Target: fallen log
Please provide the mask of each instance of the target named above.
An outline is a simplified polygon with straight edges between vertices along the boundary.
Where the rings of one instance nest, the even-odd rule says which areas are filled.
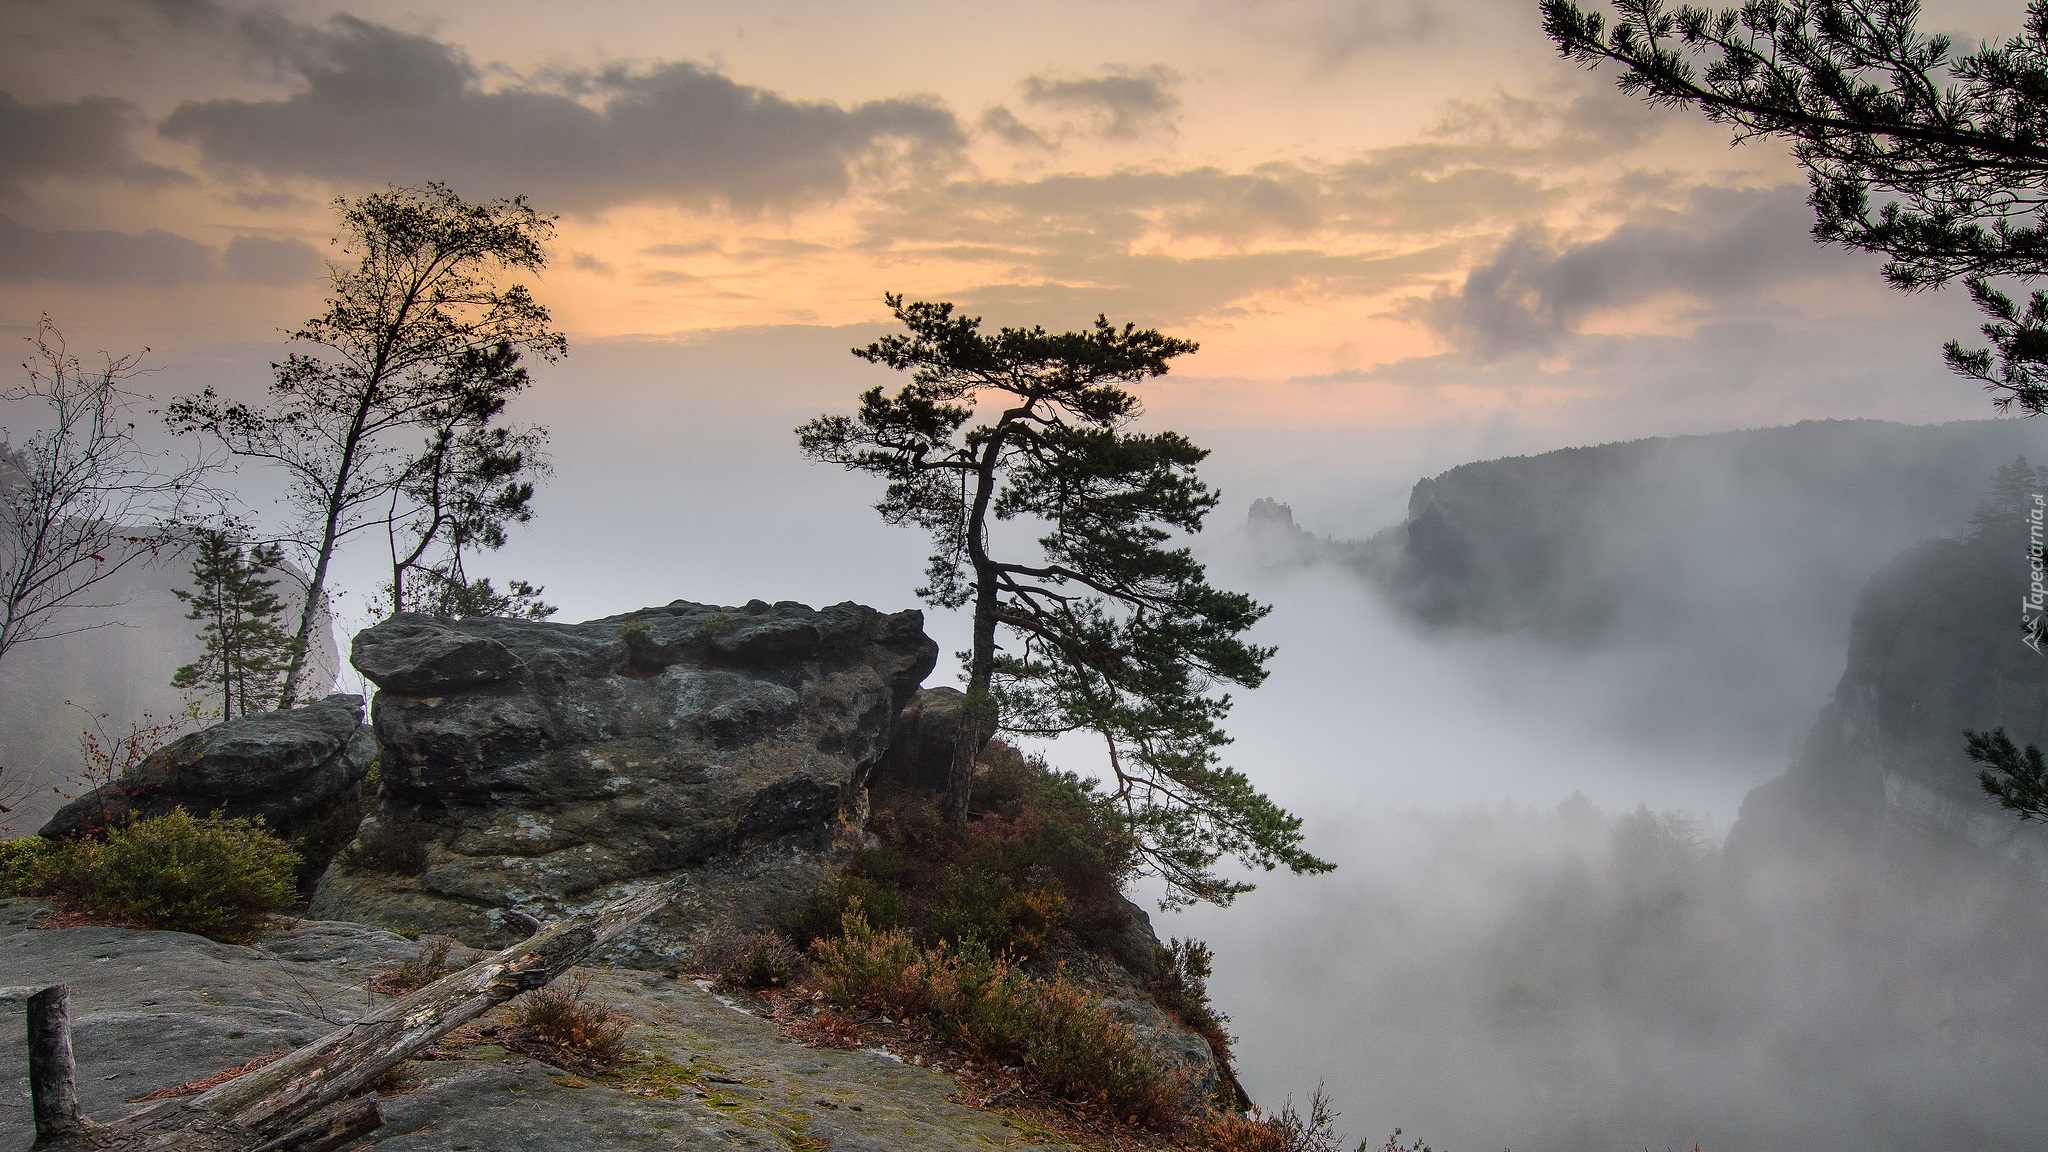
[[[316,1113],[361,1092],[394,1067],[424,1051],[443,1036],[526,991],[546,986],[581,960],[671,901],[678,882],[670,881],[591,912],[553,923],[525,940],[343,1027],[269,1064],[192,1097],[167,1100],[110,1123],[93,1123],[78,1116],[66,1059],[62,1085],[50,1085],[51,1129],[44,1130],[45,1099],[37,1096],[38,1152],[93,1149],[108,1152],[326,1152],[374,1129],[383,1122],[374,1099],[366,1099],[318,1122],[309,1122]],[[68,1028],[61,1037],[65,1056],[69,1055]]]

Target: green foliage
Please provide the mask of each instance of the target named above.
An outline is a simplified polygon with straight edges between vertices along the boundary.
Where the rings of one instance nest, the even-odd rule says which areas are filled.
[[[1164,1129],[1178,1125],[1187,1106],[1182,1084],[1145,1051],[1128,1025],[1062,973],[1043,980],[1023,972],[1011,961],[976,945],[920,947],[903,929],[875,930],[856,909],[847,915],[838,938],[818,941],[811,949],[822,989],[837,1006],[887,1011],[902,1017],[924,1017],[939,1034],[961,1040],[997,1061],[1022,1064],[1043,1082],[1067,1099],[1105,1104],[1125,1118]]]
[[[850,910],[861,909],[867,921],[883,928],[900,928],[909,922],[909,909],[906,896],[898,883],[850,871],[799,897],[773,900],[767,909],[771,924],[789,939],[806,946],[815,940],[833,937],[840,931],[843,918]],[[865,853],[852,864],[857,869],[867,857]]]
[[[851,859],[845,872],[800,898],[771,905],[771,922],[792,940],[805,943],[837,935],[845,915],[856,908],[877,929],[907,928],[922,943],[969,943],[1025,960],[1043,955],[1074,934],[1120,917],[1119,889],[1135,868],[1136,848],[1115,809],[1092,781],[1048,768],[1041,759],[1025,757],[999,740],[988,745],[972,796],[979,817],[965,830],[954,827],[919,797],[882,798],[870,826],[877,841]]]
[[[1971,351],[1951,341],[1945,355],[1951,369],[1986,386],[2001,410],[2016,403],[2029,416],[2048,410],[2048,293],[2037,291],[2022,305],[1993,286],[1991,277],[2040,278],[2048,267],[2048,0],[2031,0],[2022,35],[1959,55],[1947,36],[1920,31],[1918,0],[1751,0],[1735,10],[1668,5],[1661,0],[1615,0],[1613,22],[1568,0],[1542,0],[1543,25],[1562,55],[1584,65],[1619,64],[1621,88],[1656,104],[1692,107],[1735,128],[1738,139],[1784,137],[1809,176],[1818,239],[1888,256],[1883,275],[1896,287],[1911,291],[1962,280],[1989,322],[1982,328],[1993,347]]]
[[[2036,820],[2048,821],[2048,761],[2039,747],[2032,745],[2020,749],[2000,727],[1990,732],[1966,731],[1967,751],[1972,760],[1987,766],[1979,775],[1980,787],[2002,807],[2017,814],[2022,821]]]
[[[288,706],[296,694],[334,553],[348,537],[367,529],[384,528],[392,564],[390,591],[393,609],[411,608],[408,577],[429,571],[466,590],[471,581],[461,570],[463,548],[494,547],[506,524],[526,518],[532,475],[544,469],[541,429],[509,429],[497,422],[509,400],[530,385],[523,355],[557,360],[568,347],[545,309],[511,276],[542,271],[554,225],[519,197],[472,204],[441,183],[394,188],[336,201],[344,251],[356,261],[333,265],[326,309],[289,335],[297,348],[278,364],[264,404],[229,401],[210,388],[166,406],[166,419],[174,431],[204,433],[236,456],[276,466],[287,481],[287,500],[297,518],[288,534],[303,547],[311,579],[279,699]]]
[[[0,842],[0,899],[35,895],[46,881],[54,846],[42,838],[32,836]]]
[[[300,862],[299,854],[253,819],[195,818],[180,808],[164,816],[137,820],[109,831],[102,840],[75,840],[50,850],[47,870],[38,891],[68,908],[149,927],[189,932],[224,941],[242,941],[254,934],[271,914],[296,899],[295,872]]]
[[[1206,984],[1212,972],[1213,956],[1208,946],[1200,940],[1173,938],[1157,954],[1161,975],[1151,983],[1151,990],[1157,1003],[1207,1039],[1219,1060],[1228,1061],[1230,1053],[1231,1038],[1225,1030],[1229,1019],[1212,1004]]]
[[[910,303],[893,294],[886,302],[907,330],[853,351],[859,357],[911,375],[893,397],[877,386],[863,394],[856,415],[822,415],[796,430],[807,457],[878,475],[888,483],[877,509],[887,523],[924,527],[935,542],[921,595],[937,607],[974,609],[966,691],[971,715],[999,717],[1003,730],[1040,736],[1086,729],[1105,739],[1113,792],[1143,867],[1167,880],[1170,902],[1228,901],[1249,886],[1219,878],[1212,866],[1226,854],[1257,867],[1316,872],[1332,867],[1300,848],[1300,823],[1219,762],[1230,683],[1255,688],[1273,651],[1240,638],[1268,610],[1244,595],[1217,590],[1180,537],[1197,532],[1220,498],[1195,473],[1207,453],[1176,433],[1133,431],[1142,404],[1127,386],[1165,374],[1172,359],[1197,350],[1193,343],[1099,318],[1088,331],[1052,334],[1039,327],[982,334],[979,318],[956,316],[950,303]],[[1033,555],[997,556],[989,551],[991,521],[1020,521],[1043,529]],[[958,755],[947,813],[956,824],[966,823],[972,763]],[[973,423],[977,409],[997,412],[987,423]],[[1015,642],[998,646],[998,630],[1010,632]]]
[[[500,591],[489,578],[481,577],[462,581],[457,565],[455,576],[439,569],[425,570],[425,586],[416,609],[435,615],[458,619],[470,617],[503,617],[519,619],[543,620],[552,616],[558,608],[539,600],[545,588],[520,579],[510,580],[505,591]]]
[[[204,529],[197,532],[191,575],[193,590],[173,589],[173,594],[189,606],[186,618],[200,623],[201,658],[178,668],[170,681],[175,689],[218,698],[222,720],[272,709],[296,645],[281,623],[285,602],[271,590],[277,581],[264,576],[283,565],[282,549],[274,545],[243,546],[220,529]]]

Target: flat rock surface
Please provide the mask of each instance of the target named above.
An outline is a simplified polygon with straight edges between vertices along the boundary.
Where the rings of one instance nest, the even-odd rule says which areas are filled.
[[[1069,1147],[1006,1119],[951,1102],[954,1084],[940,1074],[870,1052],[809,1049],[783,1038],[774,1027],[694,985],[638,970],[589,970],[590,994],[610,1002],[634,1020],[627,1046],[636,1056],[599,1082],[484,1043],[456,1049],[448,1059],[408,1064],[416,1089],[382,1101],[388,1124],[359,1145],[408,1152],[449,1149],[500,1152],[830,1148],[844,1152],[921,1149],[1053,1149]],[[263,936],[254,947],[223,945],[185,934],[104,928],[29,929],[41,904],[0,900],[0,968],[11,982],[68,981],[81,1100],[89,1116],[119,1116],[137,1096],[205,1076],[266,1053],[308,1042],[378,1003],[361,986],[373,973],[413,955],[420,946],[383,930],[319,921]],[[22,1032],[17,1025],[0,1027],[0,1152],[27,1150],[32,1142]]]

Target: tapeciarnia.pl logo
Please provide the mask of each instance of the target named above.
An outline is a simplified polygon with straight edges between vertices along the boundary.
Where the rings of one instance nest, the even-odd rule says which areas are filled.
[[[2043,641],[2048,638],[2048,609],[2048,558],[2044,558],[2044,514],[2048,514],[2048,502],[2041,493],[2033,493],[2028,511],[2030,588],[2028,597],[2023,601],[2023,642],[2038,654],[2043,654]]]

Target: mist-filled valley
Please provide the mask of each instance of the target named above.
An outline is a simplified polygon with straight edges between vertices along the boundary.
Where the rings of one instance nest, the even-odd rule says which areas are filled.
[[[2024,520],[1987,514],[1994,470],[2030,445],[2020,424],[1929,427],[1821,425],[1592,449],[1465,467],[1417,486],[1410,522],[1367,543],[1319,535],[1267,504],[1211,554],[1275,608],[1262,633],[1284,651],[1273,681],[1238,704],[1234,758],[1274,787],[1340,869],[1329,877],[1268,876],[1235,906],[1166,916],[1160,931],[1210,939],[1253,1091],[1270,1105],[1324,1083],[1354,1137],[1403,1127],[1443,1148],[2033,1148],[2048,1112],[2036,1087],[2048,1037],[2034,1006],[2048,990],[2048,919],[2041,913],[2048,840],[1978,795],[1961,730],[1999,725],[2037,741],[2047,685],[2017,626],[2027,573]],[[1467,553],[1469,567],[1421,584],[1387,550],[1422,516]]]

